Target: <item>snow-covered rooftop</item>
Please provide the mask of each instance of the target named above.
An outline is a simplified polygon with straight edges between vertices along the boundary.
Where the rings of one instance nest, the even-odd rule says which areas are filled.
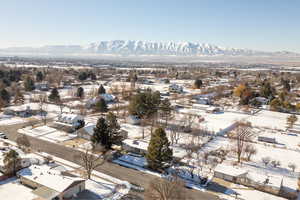
[[[20,176],[30,180],[44,186],[54,190],[58,192],[62,192],[66,189],[73,183],[76,181],[83,181],[85,180],[77,177],[71,177],[62,175],[60,171],[55,170],[51,169],[51,167],[46,165],[36,166],[38,165],[33,165],[29,167],[21,170],[18,173]]]

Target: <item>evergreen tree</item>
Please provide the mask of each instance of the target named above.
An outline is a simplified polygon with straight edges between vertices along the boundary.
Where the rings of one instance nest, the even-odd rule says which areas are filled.
[[[106,92],[106,91],[102,84],[101,84],[98,90],[98,94],[105,94]]]
[[[111,147],[111,142],[109,137],[109,133],[108,126],[106,120],[102,117],[98,119],[96,126],[94,129],[94,133],[93,134],[92,139],[91,139],[94,146],[94,147],[98,145],[99,144],[108,149]]]
[[[24,87],[26,91],[33,91],[35,88],[35,84],[33,79],[29,76],[28,75],[24,81]]]
[[[173,153],[169,146],[170,144],[163,128],[159,128],[155,130],[155,131],[151,136],[150,142],[148,148],[147,154],[146,156],[148,164],[148,167],[154,170],[160,170],[164,168],[166,164],[171,162]]]
[[[4,162],[5,173],[8,175],[12,175],[11,174],[15,175],[18,169],[19,171],[20,167],[20,157],[18,153],[14,150],[10,150],[9,152],[5,153],[3,162]]]
[[[88,74],[85,72],[80,72],[78,76],[78,79],[82,81],[86,80],[88,78]]]
[[[112,144],[115,143],[120,143],[122,138],[120,134],[120,126],[117,120],[116,114],[115,116],[112,112],[109,112],[107,116],[106,115],[106,119],[108,127],[110,140]]]
[[[22,92],[19,88],[17,88],[14,99],[14,103],[17,104],[23,104],[25,100],[24,97],[23,93]]]
[[[83,98],[84,96],[84,89],[81,87],[80,86],[77,90],[77,92],[76,96],[80,98]]]
[[[271,86],[270,82],[265,80],[262,85],[260,89],[260,95],[263,97],[267,98],[271,100],[273,100],[275,95],[275,89]]]
[[[289,82],[289,80],[285,80],[283,85],[285,90],[289,92],[290,92],[291,88],[291,86]]]
[[[142,93],[138,93],[132,97],[129,103],[129,108],[128,106],[129,112],[130,114],[139,116],[141,118],[149,118],[154,115],[158,111],[160,103],[160,93],[158,92],[153,92],[150,90]]]
[[[196,81],[195,79],[194,86],[198,89],[200,89],[201,88],[203,83],[202,80],[198,79]]]
[[[42,72],[40,71],[38,71],[36,75],[36,81],[39,82],[43,81],[44,80],[44,76]]]
[[[3,107],[4,108],[5,107],[5,103],[3,99],[0,97],[0,110],[1,112]]]
[[[51,91],[50,95],[48,97],[49,101],[54,102],[59,102],[60,100],[60,96],[58,91],[57,88],[53,88]]]
[[[107,112],[108,110],[107,104],[106,103],[104,99],[102,98],[100,98],[99,101],[98,100],[95,106],[95,110],[99,112]]]
[[[11,99],[9,92],[5,89],[1,89],[0,92],[0,97],[3,101],[5,104],[9,104],[10,102],[10,97]]]

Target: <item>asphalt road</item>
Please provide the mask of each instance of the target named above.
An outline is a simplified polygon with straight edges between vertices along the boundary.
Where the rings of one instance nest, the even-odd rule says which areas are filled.
[[[149,183],[153,179],[158,177],[132,169],[123,167],[113,163],[109,162],[105,162],[103,165],[99,166],[96,170],[100,172],[104,173],[122,180],[125,180],[133,184],[147,188]],[[80,157],[81,152],[73,148],[68,147],[55,143],[53,143],[33,137],[27,136],[31,144],[31,148],[35,150],[48,153],[55,156],[75,163],[81,165],[81,160],[77,158]],[[209,193],[205,192],[197,191],[198,190],[185,189],[187,197],[187,199],[192,200],[215,200],[219,199],[218,197]],[[6,134],[9,140],[15,141],[18,135],[17,130],[27,125],[25,124],[16,124],[18,125],[0,126],[0,131]]]

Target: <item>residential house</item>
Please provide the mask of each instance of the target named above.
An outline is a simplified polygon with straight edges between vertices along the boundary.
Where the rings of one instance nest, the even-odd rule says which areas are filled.
[[[18,176],[20,177],[20,182],[24,185],[28,186],[33,189],[35,189],[31,192],[38,196],[42,199],[53,200],[57,200],[70,199],[75,196],[79,193],[85,190],[85,180],[78,177],[73,177],[65,175],[60,171],[52,169],[47,165],[33,165],[23,169],[18,172]]]
[[[35,83],[35,89],[37,90],[44,91],[48,91],[49,90],[49,86],[48,82],[37,82],[39,83]]]
[[[175,93],[182,93],[183,91],[183,87],[179,85],[175,84],[171,84],[169,87],[169,91]]]
[[[57,122],[58,122],[62,123],[67,124],[73,127],[77,127],[80,123],[79,121],[83,121],[84,119],[81,115],[73,114],[62,114],[57,117]]]
[[[138,116],[134,115],[130,115],[126,118],[126,122],[133,125],[139,125],[141,122],[141,120]]]
[[[236,166],[232,166],[224,164],[220,164],[216,166],[214,173],[214,177],[223,179],[227,181],[243,185],[254,188],[261,191],[269,193],[286,198],[291,199],[296,199],[298,191],[296,190],[297,186],[291,186],[297,183],[289,183],[289,179],[285,179],[284,177],[265,174],[265,175],[250,171]]]

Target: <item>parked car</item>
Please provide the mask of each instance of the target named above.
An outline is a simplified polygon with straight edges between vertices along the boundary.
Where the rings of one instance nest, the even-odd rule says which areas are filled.
[[[4,139],[8,139],[6,135],[4,133],[0,132],[0,138]]]

